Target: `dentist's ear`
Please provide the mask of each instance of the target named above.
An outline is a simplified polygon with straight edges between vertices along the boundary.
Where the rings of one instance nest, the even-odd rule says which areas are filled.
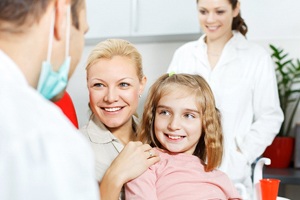
[[[65,35],[67,27],[67,18],[66,16],[68,12],[67,11],[67,7],[70,6],[71,2],[71,0],[55,0],[54,4],[55,12],[54,31],[54,39],[59,40],[60,40],[65,37]]]

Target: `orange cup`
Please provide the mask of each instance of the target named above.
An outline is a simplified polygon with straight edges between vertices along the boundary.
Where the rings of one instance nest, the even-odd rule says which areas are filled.
[[[260,180],[261,194],[261,199],[264,200],[276,200],[278,193],[279,186],[280,180],[278,179],[262,179]]]

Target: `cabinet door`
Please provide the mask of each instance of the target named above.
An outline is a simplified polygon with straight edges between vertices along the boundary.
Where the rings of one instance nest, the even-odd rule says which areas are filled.
[[[132,0],[132,35],[144,36],[159,35],[169,35],[184,34],[199,33],[200,29],[198,20],[198,16],[196,0]]]
[[[86,0],[87,12],[87,18],[89,25],[89,30],[87,34],[86,33],[86,38],[91,39],[100,38],[104,38],[117,37],[124,36],[125,37],[130,35],[131,29],[130,25],[131,21],[131,0]]]

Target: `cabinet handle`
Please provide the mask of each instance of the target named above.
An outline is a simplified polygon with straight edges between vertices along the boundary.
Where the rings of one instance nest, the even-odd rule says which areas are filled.
[[[132,21],[133,33],[137,33],[138,31],[138,16],[137,18],[138,14],[138,0],[132,0]]]

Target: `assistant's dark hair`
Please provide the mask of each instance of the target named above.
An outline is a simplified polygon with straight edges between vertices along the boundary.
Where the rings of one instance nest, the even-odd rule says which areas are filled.
[[[244,20],[241,16],[241,10],[237,16],[233,18],[232,26],[232,30],[234,30],[238,31],[245,36],[248,31],[248,28]],[[233,11],[237,6],[238,0],[229,0],[229,1],[232,6]]]

